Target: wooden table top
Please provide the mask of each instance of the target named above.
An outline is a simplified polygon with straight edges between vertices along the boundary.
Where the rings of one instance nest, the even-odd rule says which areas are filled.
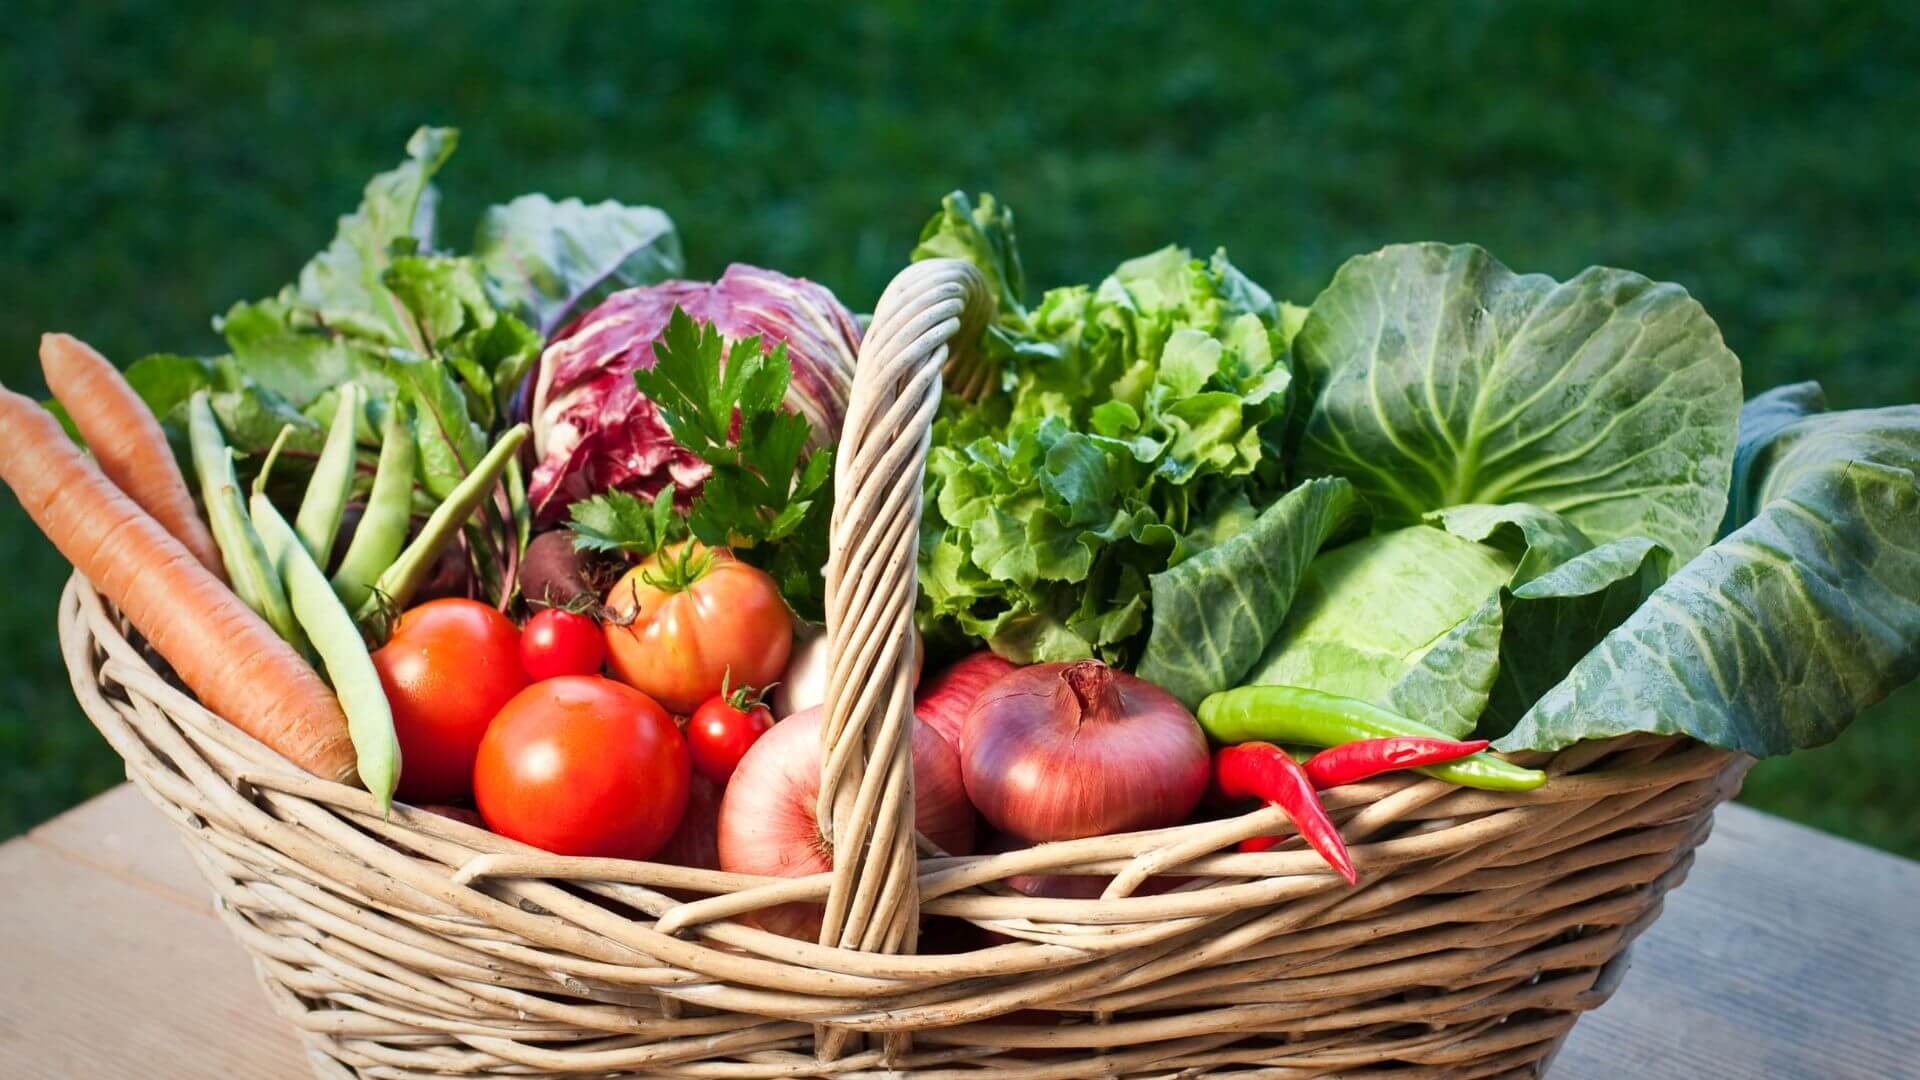
[[[1632,968],[1613,1001],[1582,1020],[1552,1068],[1554,1080],[1755,1078],[1920,1078],[1920,866],[1740,807],[1727,806],[1686,884],[1668,899],[1666,913],[1635,947]],[[164,1078],[218,1076],[293,1080],[310,1076],[293,1031],[271,1012],[242,951],[215,919],[206,889],[168,825],[131,788],[124,785],[0,847],[0,1077]]]

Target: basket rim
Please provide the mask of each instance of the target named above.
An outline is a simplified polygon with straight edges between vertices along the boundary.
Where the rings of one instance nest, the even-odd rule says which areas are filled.
[[[402,803],[384,818],[365,791],[305,774],[168,684],[82,577],[72,577],[59,607],[60,644],[82,708],[125,760],[132,782],[175,825],[216,895],[215,911],[249,952],[274,1007],[299,1030],[320,1073],[518,1072],[879,1079],[924,1069],[951,1079],[1065,1080],[1095,1056],[1109,1076],[1164,1076],[1238,1065],[1338,1074],[1390,1065],[1411,1080],[1506,1074],[1547,1060],[1583,1012],[1603,1004],[1618,984],[1627,950],[1686,876],[1717,804],[1737,789],[1743,758],[1672,738],[1614,740],[1562,750],[1545,763],[1557,777],[1535,793],[1463,793],[1433,779],[1393,778],[1381,802],[1341,808],[1365,877],[1353,891],[1301,853],[1180,854],[1217,822],[1000,855],[920,859],[914,869],[936,922],[1001,935],[952,953],[862,951],[776,936],[728,914],[811,881],[739,882],[717,872],[637,862],[556,857]],[[1258,873],[1262,864],[1289,868],[1265,878],[1204,878],[1173,893],[1082,902],[1019,895],[992,877],[1013,867]],[[1224,825],[1270,831],[1259,810]],[[705,900],[669,894],[675,883],[697,885]],[[1203,913],[1168,906],[1183,896]]]
[[[1293,828],[1283,812],[1270,806],[1232,817],[1156,829],[1040,844],[1009,852],[957,856],[922,854],[918,861],[925,913],[985,922],[1075,923],[1097,927],[1186,919],[1345,891],[1344,884],[1295,835],[1284,848],[1258,853],[1210,854],[1250,836],[1289,834]],[[1403,865],[1505,841],[1531,827],[1524,813],[1720,779],[1745,757],[1676,736],[1633,735],[1506,757],[1550,772],[1548,784],[1527,793],[1461,789],[1440,780],[1395,773],[1327,793],[1325,803],[1343,827],[1357,868],[1378,878]],[[98,726],[107,703],[103,683],[135,691],[173,723],[223,747],[230,755],[228,780],[238,793],[274,793],[302,798],[360,824],[380,818],[377,800],[361,788],[311,775],[211,712],[165,678],[128,636],[116,612],[76,571],[63,592],[59,615],[61,637],[97,643],[80,667],[68,648],[69,667],[81,705]],[[647,861],[556,855],[396,800],[392,820],[444,843],[469,847],[469,855],[447,873],[452,884],[513,880],[588,882],[712,893],[656,920],[665,935],[706,927],[767,904],[824,899],[830,873],[794,878],[761,877]],[[1189,880],[1169,892],[1088,899],[996,894],[985,887],[1024,875],[1115,875],[1137,884],[1173,870]],[[781,938],[799,946],[813,964],[864,971],[878,954]],[[1586,772],[1590,765],[1626,751],[1675,750],[1639,763]],[[1444,825],[1382,840],[1358,839],[1394,822],[1410,820]],[[1056,945],[1046,930],[996,927],[1031,937],[1005,949]],[[964,978],[969,966],[938,953],[914,959]],[[931,975],[929,967],[916,962],[914,972]]]

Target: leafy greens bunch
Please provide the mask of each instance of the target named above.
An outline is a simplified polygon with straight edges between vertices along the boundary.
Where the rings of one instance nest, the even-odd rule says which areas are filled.
[[[236,304],[214,322],[230,351],[215,357],[152,355],[131,364],[126,377],[175,437],[185,432],[189,398],[204,389],[229,443],[255,467],[285,429],[282,471],[293,481],[318,457],[341,385],[356,383],[369,397],[358,436],[357,492],[363,496],[389,409],[402,410],[403,430],[416,442],[419,484],[428,505],[445,499],[480,462],[494,435],[508,426],[515,399],[548,334],[570,313],[617,288],[667,278],[680,269],[679,244],[670,221],[657,209],[528,195],[484,211],[471,253],[456,255],[436,248],[434,177],[456,148],[456,130],[423,127],[408,140],[406,161],[368,181],[358,208],[340,219],[334,239],[273,297]],[[504,547],[525,545],[523,496],[517,463],[509,469],[509,487],[520,524],[517,537],[491,501],[485,509],[496,529],[469,534],[472,541],[495,550],[476,569],[511,565]],[[493,579],[490,592],[508,587]]]
[[[1099,657],[1127,663],[1139,656],[1152,577],[1245,527],[1286,485],[1282,451],[1292,375],[1285,353],[1302,310],[1280,305],[1218,253],[1204,261],[1174,246],[1125,262],[1100,284],[1051,289],[1034,309],[1026,308],[1012,213],[986,195],[977,206],[955,193],[926,227],[913,257],[966,257],[983,271],[997,294],[998,314],[982,345],[1000,377],[983,403],[951,401],[933,429],[921,557],[922,618],[930,630],[953,629],[984,639],[1003,656],[1023,662]]]
[[[736,557],[769,573],[796,614],[815,623],[824,620],[823,568],[828,556],[833,449],[807,451],[814,432],[808,419],[783,407],[793,371],[784,341],[767,350],[757,334],[728,343],[717,326],[697,323],[676,306],[654,352],[654,366],[632,372],[642,394],[657,404],[676,442],[704,461],[712,471],[684,511],[676,505],[677,491],[669,484],[648,501],[618,489],[572,504],[569,510],[577,545],[588,550],[621,550],[642,558],[689,534],[711,547],[729,547]]]
[[[1313,306],[1292,346],[1304,404],[1291,463],[1302,483],[1276,509],[1326,490],[1371,522],[1366,536],[1327,546],[1313,528],[1242,537],[1257,546],[1266,579],[1209,565],[1206,554],[1156,580],[1153,641],[1174,643],[1161,675],[1189,697],[1240,683],[1301,685],[1378,702],[1459,736],[1474,732],[1506,750],[1547,749],[1628,732],[1684,733],[1720,747],[1767,755],[1827,742],[1857,713],[1920,671],[1920,407],[1826,413],[1812,384],[1762,394],[1741,409],[1740,365],[1701,306],[1681,289],[1620,270],[1592,268],[1565,282],[1509,271],[1476,246],[1400,245],[1348,261]],[[1248,590],[1263,579],[1291,587]]]
[[[924,232],[915,257],[966,257],[987,273],[1001,310],[980,344],[1000,380],[982,407],[951,400],[935,428],[921,559],[922,621],[979,636],[1010,659],[1116,658],[1189,703],[1240,684],[1292,684],[1375,702],[1458,736],[1478,735],[1507,750],[1548,749],[1634,731],[1685,734],[1719,747],[1769,755],[1829,741],[1857,713],[1920,671],[1920,406],[1828,413],[1814,384],[1782,388],[1741,404],[1741,367],[1705,310],[1681,288],[1620,270],[1593,267],[1565,281],[1510,271],[1477,246],[1397,245],[1349,260],[1307,312],[1277,304],[1218,256],[1204,264],[1173,248],[1126,263],[1098,286],[1058,289],[1026,309],[1010,211],[952,195]]]

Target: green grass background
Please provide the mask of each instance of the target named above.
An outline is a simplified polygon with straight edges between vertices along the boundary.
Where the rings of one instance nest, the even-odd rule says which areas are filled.
[[[74,330],[124,362],[148,351],[212,349],[209,314],[285,282],[421,121],[460,125],[464,143],[443,179],[443,236],[462,245],[483,205],[529,190],[656,203],[676,217],[695,273],[710,275],[738,259],[824,280],[855,308],[868,308],[944,191],[994,189],[1017,208],[1033,285],[1090,279],[1122,258],[1169,242],[1229,247],[1237,263],[1280,295],[1309,302],[1344,257],[1398,240],[1477,240],[1514,268],[1566,275],[1597,262],[1684,283],[1718,319],[1753,388],[1818,377],[1838,407],[1920,400],[1920,8],[1910,4],[1734,3],[860,5],[414,3],[288,6],[285,17],[230,4],[14,1],[0,43],[0,381],[39,394],[35,342],[42,329]],[[0,564],[11,576],[0,609],[0,837],[17,832],[119,779],[121,766],[74,706],[55,647],[52,611],[66,567],[0,494]],[[1867,842],[1920,857],[1920,694],[1910,690],[1870,713],[1835,747],[1762,764],[1748,781],[1747,801]]]

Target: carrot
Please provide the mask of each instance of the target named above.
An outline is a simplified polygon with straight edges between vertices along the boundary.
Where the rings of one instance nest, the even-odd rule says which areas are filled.
[[[175,457],[156,418],[112,363],[85,343],[63,332],[42,335],[40,351],[43,372],[50,390],[67,411],[107,478],[176,537],[206,569],[224,580],[223,560],[206,525],[200,518]]]
[[[0,387],[0,475],[41,530],[106,599],[115,604],[207,707],[308,771],[327,779],[350,781],[355,774],[355,753],[341,706],[317,673],[155,519],[112,484],[72,442],[52,416],[30,399]]]

